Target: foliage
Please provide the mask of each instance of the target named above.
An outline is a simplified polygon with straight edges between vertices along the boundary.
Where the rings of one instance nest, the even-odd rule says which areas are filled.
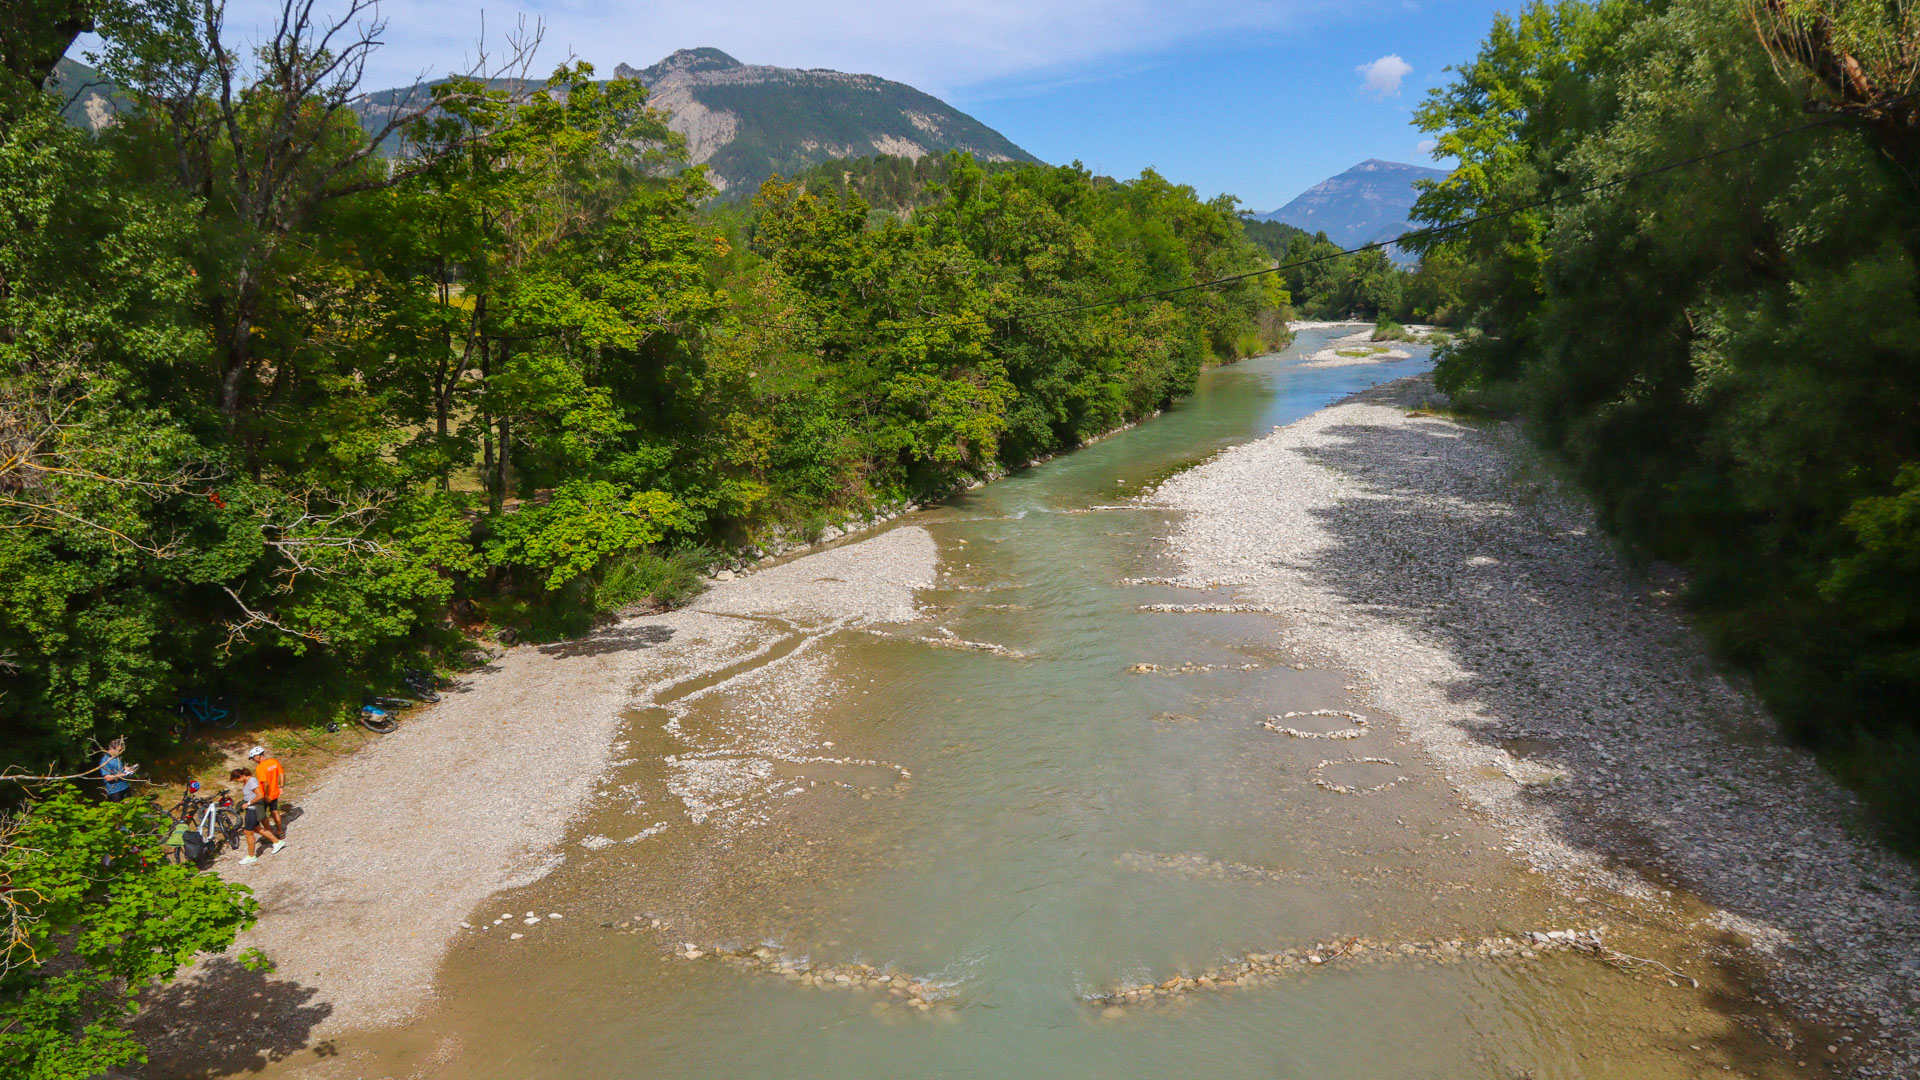
[[[642,602],[664,609],[681,606],[705,588],[704,572],[716,556],[708,548],[690,547],[664,553],[654,550],[640,550],[609,560],[604,564],[594,591],[594,608],[604,614],[612,614]]]
[[[354,78],[375,40],[293,19],[260,51],[240,54],[220,38],[216,7],[116,5],[93,60],[116,90],[117,123],[92,134],[61,124],[58,100],[21,82],[0,100],[0,552],[1,762],[70,760],[110,733],[157,741],[178,698],[210,690],[303,709],[457,646],[457,627],[487,624],[541,636],[584,629],[595,611],[691,595],[708,548],[747,544],[797,523],[826,523],[953,490],[1150,414],[1190,390],[1201,367],[1273,346],[1289,296],[1268,281],[1107,305],[1114,295],[1177,289],[1263,265],[1232,205],[1147,173],[1133,180],[966,157],[873,159],[766,185],[749,204],[714,205],[715,188],[634,79],[599,80],[587,64],[565,64],[545,79],[468,75],[363,99]]]
[[[186,865],[166,862],[161,845],[173,823],[143,799],[100,804],[63,785],[38,793],[22,815],[7,822],[0,852],[0,901],[11,924],[0,973],[0,1074],[30,1080],[78,1080],[145,1059],[127,1028],[139,994],[157,981],[169,980],[198,953],[223,950],[254,920],[257,908],[247,889]]]
[[[1920,326],[1915,255],[1920,215],[1899,169],[1886,169],[1885,128],[1872,118],[1820,127],[1622,185],[1611,181],[1806,125],[1804,102],[1825,92],[1776,60],[1741,0],[1566,2],[1501,16],[1479,55],[1421,107],[1418,120],[1463,167],[1422,194],[1415,214],[1440,225],[1491,212],[1488,220],[1429,240],[1424,255],[1466,268],[1453,282],[1468,332],[1443,349],[1438,374],[1443,387],[1474,400],[1522,406],[1536,435],[1561,454],[1597,498],[1607,525],[1646,556],[1675,561],[1691,570],[1690,598],[1728,657],[1751,670],[1792,731],[1827,753],[1839,772],[1867,792],[1895,834],[1920,842],[1920,794],[1911,765],[1920,737],[1920,531],[1913,528],[1920,445]],[[1495,212],[1552,198],[1555,204],[1515,213]]]
[[[485,550],[490,561],[497,565],[526,567],[536,572],[547,590],[556,590],[600,564],[605,558],[662,540],[667,529],[684,520],[682,506],[670,495],[656,490],[628,494],[608,481],[573,480],[556,489],[549,502],[500,517]]]
[[[955,157],[929,154],[914,158],[882,154],[877,156],[824,161],[792,176],[792,181],[809,194],[824,197],[855,197],[876,211],[903,218],[944,198],[951,181]],[[999,161],[980,165],[989,174],[1018,168],[1017,162]]]

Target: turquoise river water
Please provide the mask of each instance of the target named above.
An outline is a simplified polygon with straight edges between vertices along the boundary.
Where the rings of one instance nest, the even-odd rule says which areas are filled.
[[[928,623],[832,636],[779,679],[706,695],[679,716],[680,734],[811,691],[809,726],[847,757],[899,765],[782,765],[808,793],[755,809],[752,822],[692,824],[671,791],[666,757],[685,748],[659,708],[635,709],[613,801],[580,826],[559,869],[497,910],[565,910],[565,925],[507,946],[499,934],[457,945],[438,981],[441,1001],[412,1028],[341,1041],[362,1075],[498,1078],[1154,1077],[1194,1073],[1224,1078],[1808,1076],[1735,1021],[1744,990],[1730,974],[1697,990],[1626,974],[1582,955],[1344,966],[1122,1010],[1086,1000],[1111,988],[1197,973],[1237,956],[1362,937],[1381,943],[1459,939],[1610,921],[1529,875],[1402,740],[1392,719],[1355,704],[1343,673],[1296,664],[1268,615],[1143,613],[1143,603],[1226,603],[1231,595],[1122,582],[1174,572],[1163,551],[1170,515],[1142,509],[1103,510],[1161,478],[1375,383],[1427,369],[1427,356],[1372,366],[1302,369],[1302,358],[1348,330],[1308,330],[1285,352],[1206,372],[1197,393],[1157,419],[901,520],[930,530],[941,549],[941,581],[921,594]],[[912,977],[934,999],[925,1010],[886,990],[825,989],[740,964],[672,955],[683,944],[764,947],[822,970],[859,963]],[[1280,711],[1356,708],[1376,719],[1365,737],[1335,744],[1277,737],[1259,722]],[[1400,767],[1349,766],[1349,781],[1409,778],[1375,795],[1339,795],[1309,782],[1316,761],[1350,755],[1392,757]],[[659,820],[670,827],[641,842],[583,849],[580,836],[624,837]],[[947,635],[1019,653],[930,647],[918,638]]]

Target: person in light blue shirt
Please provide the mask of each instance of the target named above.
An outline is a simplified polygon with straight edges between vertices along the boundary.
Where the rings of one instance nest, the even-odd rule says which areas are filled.
[[[125,765],[120,758],[125,750],[124,738],[115,738],[108,745],[99,765],[106,801],[115,802],[125,799],[131,788],[129,779],[137,769],[138,765]]]

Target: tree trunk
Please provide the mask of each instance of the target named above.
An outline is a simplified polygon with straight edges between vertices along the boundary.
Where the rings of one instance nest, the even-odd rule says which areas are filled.
[[[498,513],[501,507],[501,495],[494,483],[494,470],[495,450],[493,436],[492,416],[482,410],[477,417],[481,431],[483,457],[482,462],[482,482],[487,495],[490,512]],[[480,373],[483,386],[489,383],[492,370],[491,351],[483,341],[480,350]]]
[[[80,34],[94,30],[94,4],[88,0],[8,0],[0,9],[0,68],[38,88],[44,86],[61,59]]]

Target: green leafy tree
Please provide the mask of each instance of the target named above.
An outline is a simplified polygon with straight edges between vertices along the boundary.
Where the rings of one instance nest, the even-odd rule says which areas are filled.
[[[23,811],[0,825],[0,911],[9,934],[0,958],[0,1073],[26,1080],[79,1080],[146,1059],[128,1027],[141,992],[170,979],[198,954],[225,950],[256,917],[257,905],[246,889],[189,866],[166,862],[161,846],[173,822],[142,799],[102,803],[85,798],[70,786],[58,785],[36,793]]]
[[[1780,64],[1779,25],[1742,0],[1674,0],[1662,4],[1562,3],[1498,21],[1480,56],[1424,106],[1419,119],[1464,161],[1461,171],[1423,194],[1415,211],[1435,223],[1488,219],[1428,242],[1427,258],[1456,262],[1455,297],[1474,331],[1444,353],[1438,375],[1449,390],[1528,412],[1530,431],[1561,456],[1595,497],[1605,524],[1642,556],[1671,560],[1690,570],[1689,600],[1725,656],[1749,669],[1788,727],[1866,793],[1896,836],[1920,839],[1920,675],[1911,662],[1920,624],[1909,568],[1920,548],[1907,524],[1913,464],[1920,456],[1920,281],[1916,281],[1914,201],[1885,126],[1899,118],[1833,89],[1819,72]],[[1854,11],[1858,26],[1829,26],[1822,55],[1873,58],[1862,43],[1887,29],[1897,6]],[[1791,21],[1821,5],[1760,5]],[[1671,167],[1719,146],[1742,148],[1683,168]],[[1808,99],[1837,122],[1808,129]],[[1554,203],[1509,215],[1510,207],[1551,197]],[[1881,63],[1875,79],[1899,74]]]

